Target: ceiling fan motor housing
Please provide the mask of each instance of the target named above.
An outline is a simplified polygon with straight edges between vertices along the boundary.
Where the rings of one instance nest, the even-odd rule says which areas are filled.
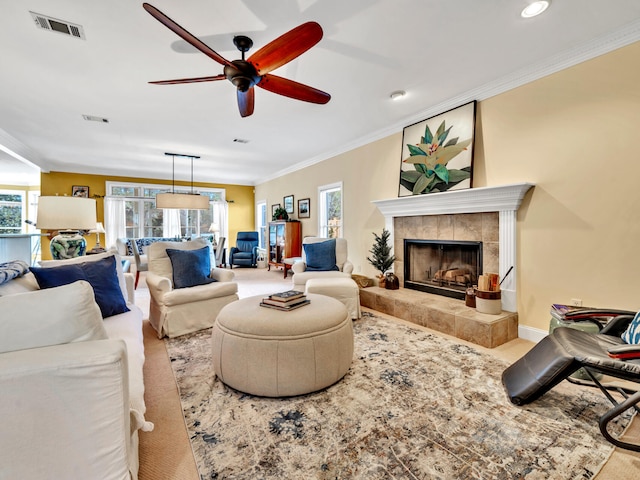
[[[245,60],[233,60],[230,65],[226,65],[224,68],[224,74],[228,80],[236,86],[238,90],[245,92],[260,81],[261,79],[253,65]]]

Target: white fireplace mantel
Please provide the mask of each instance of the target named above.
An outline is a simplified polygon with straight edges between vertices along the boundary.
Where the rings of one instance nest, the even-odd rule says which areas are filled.
[[[394,217],[492,212],[499,212],[499,276],[503,279],[502,290],[502,298],[503,310],[516,312],[516,214],[526,193],[535,184],[529,183],[518,183],[506,185],[475,188],[373,201],[385,218],[385,227],[391,234],[392,246],[394,233],[393,221]],[[505,277],[512,267],[514,267],[509,276]]]
[[[520,183],[507,185],[474,188],[422,195],[409,196],[383,200],[372,201],[385,217],[396,217],[422,215],[431,215],[510,211],[517,211],[525,194],[535,184],[529,183]]]

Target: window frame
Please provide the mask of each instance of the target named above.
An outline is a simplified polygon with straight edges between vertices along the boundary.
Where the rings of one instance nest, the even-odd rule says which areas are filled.
[[[152,206],[150,210],[155,209],[155,194],[158,190],[179,193],[191,193],[191,186],[174,186],[170,184],[162,184],[106,181],[105,184],[107,195],[115,197],[124,198],[126,202],[137,202],[137,220],[132,227],[126,227],[127,230],[135,228],[136,234],[127,238],[137,238],[148,237],[145,231],[159,227],[147,224],[144,220],[148,217],[144,204],[149,202]],[[180,209],[180,217],[186,217],[185,223],[181,225],[181,236],[199,236],[209,234],[208,229],[211,222],[204,225],[201,220],[202,212],[198,210],[184,210]],[[207,194],[210,199],[209,216],[213,218],[214,212],[213,202],[226,202],[226,188],[216,188],[198,187],[198,192]],[[137,195],[123,195],[113,192],[116,188],[133,189]],[[156,191],[152,196],[144,196],[146,190]],[[197,217],[193,223],[193,215]],[[161,234],[152,236],[163,236]],[[221,231],[220,235],[225,234]]]
[[[343,182],[341,181],[323,185],[318,187],[318,236],[325,238],[342,238],[344,234],[344,193]],[[340,219],[337,228],[338,233],[336,237],[329,237],[329,229],[332,228],[329,224],[329,220],[327,217],[326,198],[327,194],[331,193],[339,190],[340,194]]]

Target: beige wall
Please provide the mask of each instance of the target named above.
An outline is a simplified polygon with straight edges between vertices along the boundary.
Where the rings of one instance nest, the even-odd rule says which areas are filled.
[[[518,310],[521,325],[544,329],[548,328],[550,303],[569,303],[575,297],[587,305],[640,310],[640,252],[637,247],[640,236],[640,190],[637,179],[640,173],[640,156],[637,143],[640,134],[640,46],[639,42],[478,103],[474,168],[474,187],[532,181],[537,186],[526,196],[518,215]],[[350,258],[359,271],[373,277],[375,272],[365,259],[374,239],[371,232],[380,232],[384,225],[384,218],[370,202],[377,199],[394,198],[397,192],[402,132],[256,187],[256,199],[267,199],[268,204],[281,203],[284,195],[294,194],[296,199],[311,197],[311,218],[303,221],[303,236],[317,233],[317,187],[337,181],[344,181],[344,235],[349,243]]]

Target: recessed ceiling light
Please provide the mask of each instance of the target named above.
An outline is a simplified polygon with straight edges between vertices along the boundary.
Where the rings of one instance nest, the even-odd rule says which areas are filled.
[[[390,98],[395,101],[399,100],[405,96],[406,94],[406,92],[402,90],[399,90],[395,91],[390,94]]]
[[[550,5],[550,0],[538,0],[540,1],[535,1],[531,3],[526,7],[522,10],[521,15],[524,18],[529,18],[534,17],[544,12]]]

